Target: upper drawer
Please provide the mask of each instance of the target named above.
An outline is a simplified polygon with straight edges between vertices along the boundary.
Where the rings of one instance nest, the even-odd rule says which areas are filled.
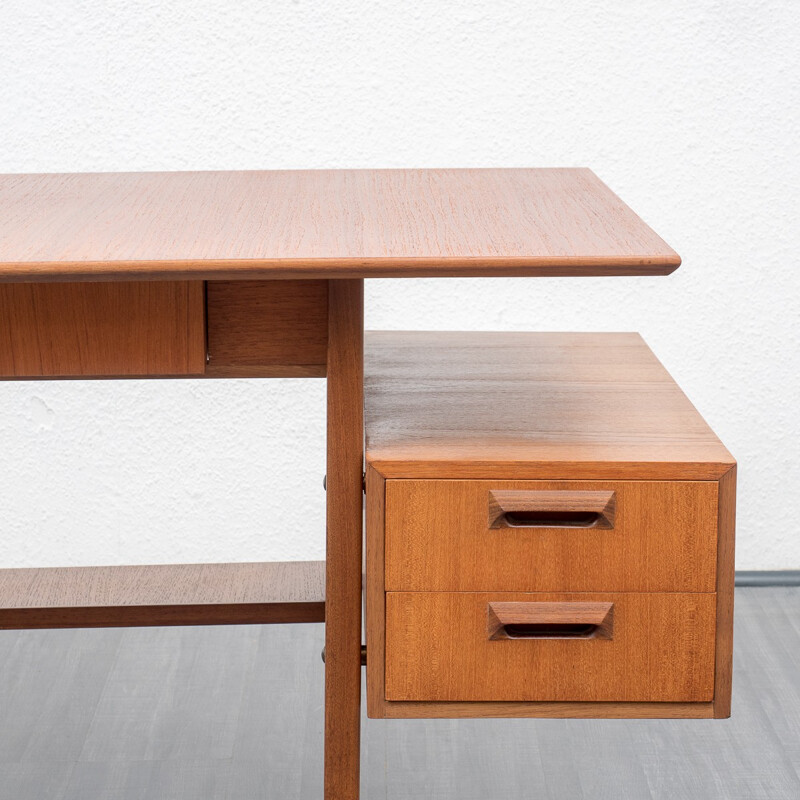
[[[0,285],[0,377],[32,378],[43,377],[176,376],[203,374],[205,365],[204,285],[198,281],[143,281],[137,282],[42,283]]]
[[[385,539],[386,591],[653,591],[710,592],[715,590],[718,486],[717,482],[392,480],[386,482]]]

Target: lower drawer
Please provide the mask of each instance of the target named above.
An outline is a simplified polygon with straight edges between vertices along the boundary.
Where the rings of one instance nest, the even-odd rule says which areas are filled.
[[[390,701],[587,701],[650,702],[707,702],[714,697],[715,593],[625,593],[603,594],[391,592],[386,593],[385,700]]]

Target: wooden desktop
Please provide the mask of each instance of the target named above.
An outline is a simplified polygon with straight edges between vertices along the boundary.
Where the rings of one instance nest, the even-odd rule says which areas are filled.
[[[666,275],[681,264],[678,256],[588,169],[491,169],[483,170],[371,170],[39,175],[0,175],[0,379],[323,377],[327,379],[327,553],[325,562],[99,567],[0,570],[0,628],[325,622],[325,797],[358,797],[362,646],[362,503],[366,489],[366,652],[368,713],[378,717],[505,716],[728,716],[730,704],[735,463],[641,340],[632,334],[371,334],[364,352],[363,280],[382,277]]]

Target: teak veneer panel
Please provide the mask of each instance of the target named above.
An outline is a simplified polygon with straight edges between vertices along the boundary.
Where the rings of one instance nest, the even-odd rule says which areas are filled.
[[[671,273],[680,263],[680,257],[588,169],[395,169],[290,171],[0,175],[0,281],[177,278],[346,278],[463,275],[487,276],[586,275],[654,275]]]
[[[361,663],[362,624],[363,461],[363,364],[364,280],[331,281],[329,288],[328,325],[326,535],[326,563],[327,585],[325,638],[325,710],[324,789],[326,798],[358,798],[360,781]]]
[[[201,375],[205,366],[205,341],[203,284],[199,281],[164,281],[158,282],[0,284],[0,377],[83,377]]]
[[[390,701],[535,701],[694,702],[710,702],[714,695],[715,597],[713,593],[547,594],[415,592],[388,592],[386,599],[386,699]],[[595,602],[613,603],[613,635],[607,638],[491,639],[487,632],[487,609],[491,603],[534,603],[538,601],[585,604]]]
[[[211,281],[206,284],[208,344],[208,362],[205,375],[223,377],[243,376],[248,377],[324,377],[326,373],[328,334],[328,282],[313,280],[287,280],[283,281]]]
[[[367,455],[366,559],[367,701],[371,718],[537,717],[634,718],[710,718],[730,715],[735,485],[735,462],[637,334],[368,333],[366,351],[366,433]],[[460,673],[447,659],[465,660],[467,674],[477,662],[462,650],[481,647],[487,631],[471,639],[437,604],[478,602],[516,602],[526,595],[492,583],[497,592],[434,592],[436,587],[463,587],[459,574],[473,553],[475,586],[514,575],[521,580],[528,564],[533,578],[543,570],[554,580],[575,581],[586,590],[564,596],[564,584],[536,595],[552,601],[616,598],[624,614],[625,597],[639,604],[686,601],[688,633],[667,627],[667,616],[650,610],[638,614],[642,638],[647,620],[656,620],[666,634],[658,644],[641,639],[643,650],[622,659],[625,669],[645,656],[644,670],[684,671],[683,689],[677,674],[667,675],[663,686],[675,688],[672,701],[631,700],[636,682],[605,694],[606,700],[575,700],[584,695],[565,693],[562,700],[469,700],[469,687],[486,680],[501,682],[508,664],[495,665],[454,689]],[[625,537],[631,560],[646,559],[660,548],[657,536],[678,537],[651,565],[656,575],[647,577],[640,567],[615,577],[624,582],[634,575],[649,592],[621,591],[610,596],[606,585],[590,593],[591,585],[551,539],[549,553],[532,558],[509,550],[502,559],[489,548],[480,571],[480,536],[552,536],[548,528],[490,528],[489,490],[496,489],[503,504],[511,502],[509,486],[572,486],[571,497],[585,488],[641,492],[665,487],[661,512],[647,509],[640,521],[651,533]],[[406,607],[393,618],[420,646],[413,657],[405,639],[387,644],[388,601],[396,605],[422,603],[422,612]],[[419,665],[395,662],[398,681],[421,681],[390,696],[386,682],[390,660],[418,658]],[[664,528],[664,509],[678,515],[678,527],[702,519],[694,539]],[[615,554],[600,550],[594,564],[588,554],[582,565],[613,578]],[[424,526],[429,537],[401,567],[394,559]],[[453,501],[440,487],[451,487],[454,497],[480,490],[480,508]],[[601,535],[617,529],[559,528],[561,536]],[[628,527],[616,495],[607,519]],[[395,552],[390,554],[385,530],[395,525]],[[443,563],[428,565],[432,550],[442,547]],[[437,543],[442,525],[454,535],[448,544]],[[421,689],[434,673],[441,677],[441,685]],[[409,699],[421,691],[438,700]],[[461,517],[461,541],[456,534],[455,517]],[[419,588],[418,592],[386,590],[392,587]],[[652,697],[663,682],[655,678]],[[502,696],[503,688],[483,696]],[[413,520],[423,506],[423,520]]]
[[[398,702],[384,703],[378,716],[389,719],[521,718],[629,719],[706,719],[715,717],[713,703],[624,702],[408,702]]]
[[[717,556],[717,603],[716,674],[715,681],[714,716],[718,718],[730,718],[731,712],[733,649],[733,613],[734,605],[735,561],[734,557],[735,541],[736,491],[737,469],[735,465],[719,482],[719,510]]]
[[[5,569],[0,570],[0,629],[66,628],[238,624],[258,624],[284,622],[322,622],[325,618],[325,562],[270,562],[256,563]]]
[[[385,539],[386,591],[586,591],[714,592],[716,588],[717,536],[717,483],[713,481],[638,481],[586,482],[438,480],[397,480],[386,481]],[[542,491],[553,495],[605,490],[614,493],[616,510],[613,528],[528,527],[490,528],[488,518],[491,491]]]
[[[367,715],[372,718],[383,718],[388,705],[385,701],[385,544],[385,479],[367,462],[365,473],[365,497],[364,568],[365,572],[363,602],[364,609],[365,638],[368,654],[366,669],[366,687]]]
[[[368,461],[385,477],[446,478],[693,480],[718,480],[736,462],[637,333],[533,333],[369,332],[366,341],[366,445]]]

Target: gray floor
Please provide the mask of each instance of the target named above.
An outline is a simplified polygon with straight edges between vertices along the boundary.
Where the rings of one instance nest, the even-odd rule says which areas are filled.
[[[0,632],[0,799],[5,800],[176,800],[286,798],[321,798],[322,752],[322,629],[321,625],[254,627],[25,632]],[[800,798],[800,588],[758,588],[737,590],[734,717],[729,721],[595,721],[563,720],[367,721],[364,731],[363,797],[476,800],[670,798],[773,800]]]

